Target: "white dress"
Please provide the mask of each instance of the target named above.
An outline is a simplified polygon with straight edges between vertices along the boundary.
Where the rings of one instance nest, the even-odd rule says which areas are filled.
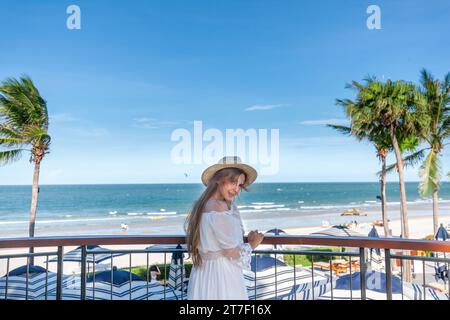
[[[243,273],[243,269],[250,269],[250,261],[252,249],[249,244],[243,242],[243,238],[244,232],[241,217],[235,205],[233,205],[231,209],[223,212],[212,211],[203,213],[200,224],[200,242],[199,251],[202,258],[202,265],[198,267],[193,266],[189,280],[187,296],[189,300],[248,300],[248,296]]]

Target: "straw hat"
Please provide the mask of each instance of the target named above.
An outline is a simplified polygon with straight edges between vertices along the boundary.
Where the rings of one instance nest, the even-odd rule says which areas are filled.
[[[253,183],[257,179],[257,174],[256,170],[247,164],[243,164],[240,157],[236,156],[227,156],[220,159],[218,163],[211,166],[204,170],[201,177],[203,184],[206,186],[215,173],[220,170],[226,168],[236,168],[241,169],[245,173],[247,178],[243,186],[246,187]]]

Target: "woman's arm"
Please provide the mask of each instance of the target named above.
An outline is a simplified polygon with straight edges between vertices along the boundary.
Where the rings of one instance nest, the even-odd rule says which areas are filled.
[[[250,269],[250,264],[251,254],[253,249],[250,243],[242,243],[242,239],[236,238],[237,231],[232,229],[237,227],[233,221],[234,217],[226,214],[221,214],[219,213],[210,215],[211,223],[211,227],[224,256],[236,263],[244,269]]]

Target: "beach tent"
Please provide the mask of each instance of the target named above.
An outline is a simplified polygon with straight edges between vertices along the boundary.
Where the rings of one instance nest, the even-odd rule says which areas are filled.
[[[250,300],[286,299],[305,300],[315,299],[330,290],[332,285],[330,276],[315,270],[313,279],[312,271],[298,266],[294,267],[286,265],[285,263],[271,257],[264,256],[261,258],[253,259],[251,263],[252,270],[244,270],[244,275],[246,283],[248,295]]]
[[[369,265],[371,270],[380,271],[381,271],[385,269],[384,262],[384,251],[379,248],[370,248],[369,253]],[[368,237],[373,238],[379,238],[379,235],[375,227],[374,225],[368,235]]]
[[[87,277],[86,284],[86,299],[91,300],[175,300],[179,299],[180,294],[168,287],[163,286],[159,284],[147,282],[142,277],[124,270],[106,270]],[[80,300],[81,296],[81,282],[79,276],[76,281],[71,283],[63,287],[63,292],[62,296],[63,300]]]
[[[188,283],[189,279],[186,278],[184,263],[184,254],[181,252],[174,252],[172,255],[170,267],[169,271],[168,282],[169,287],[180,292],[187,293]],[[177,245],[176,249],[182,249],[181,245]]]
[[[448,279],[448,263],[441,262],[437,262],[435,268],[435,277],[436,281],[442,280],[445,284],[447,283]],[[436,240],[447,241],[450,239],[450,237],[447,231],[444,227],[442,223],[436,233],[435,238]],[[435,255],[437,258],[441,258],[446,259],[448,255],[444,252],[436,252]]]
[[[402,299],[417,300],[445,300],[449,300],[448,294],[441,293],[429,288],[423,288],[423,286],[406,282],[402,282],[401,278],[397,276],[391,276],[392,291],[393,299]],[[361,286],[361,276],[360,272],[355,272],[350,275],[350,274],[339,277],[336,281],[336,285],[334,288],[334,299],[350,299],[350,289],[353,290],[353,297],[359,297]],[[386,276],[385,272],[373,271],[371,272],[366,272],[365,278],[366,284],[366,292],[368,299],[382,300],[387,299],[386,284]],[[324,299],[331,298],[327,294]]]
[[[57,278],[57,274],[39,266],[29,264],[17,268],[9,272],[0,279],[0,299],[23,300],[48,300],[55,299],[56,295],[51,293],[52,291],[56,292]],[[62,276],[63,284],[69,282],[72,278],[72,276]]]

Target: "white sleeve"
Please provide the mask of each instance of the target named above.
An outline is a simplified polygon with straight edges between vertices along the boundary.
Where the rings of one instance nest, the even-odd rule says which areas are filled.
[[[242,243],[243,238],[235,238],[236,231],[232,228],[236,228],[236,224],[234,224],[232,219],[236,219],[235,218],[226,214],[217,213],[210,215],[212,229],[220,248],[222,249],[222,254],[229,259],[238,264],[241,268],[250,270],[250,264],[252,249],[249,243]],[[243,236],[241,232],[241,227],[238,233]]]

